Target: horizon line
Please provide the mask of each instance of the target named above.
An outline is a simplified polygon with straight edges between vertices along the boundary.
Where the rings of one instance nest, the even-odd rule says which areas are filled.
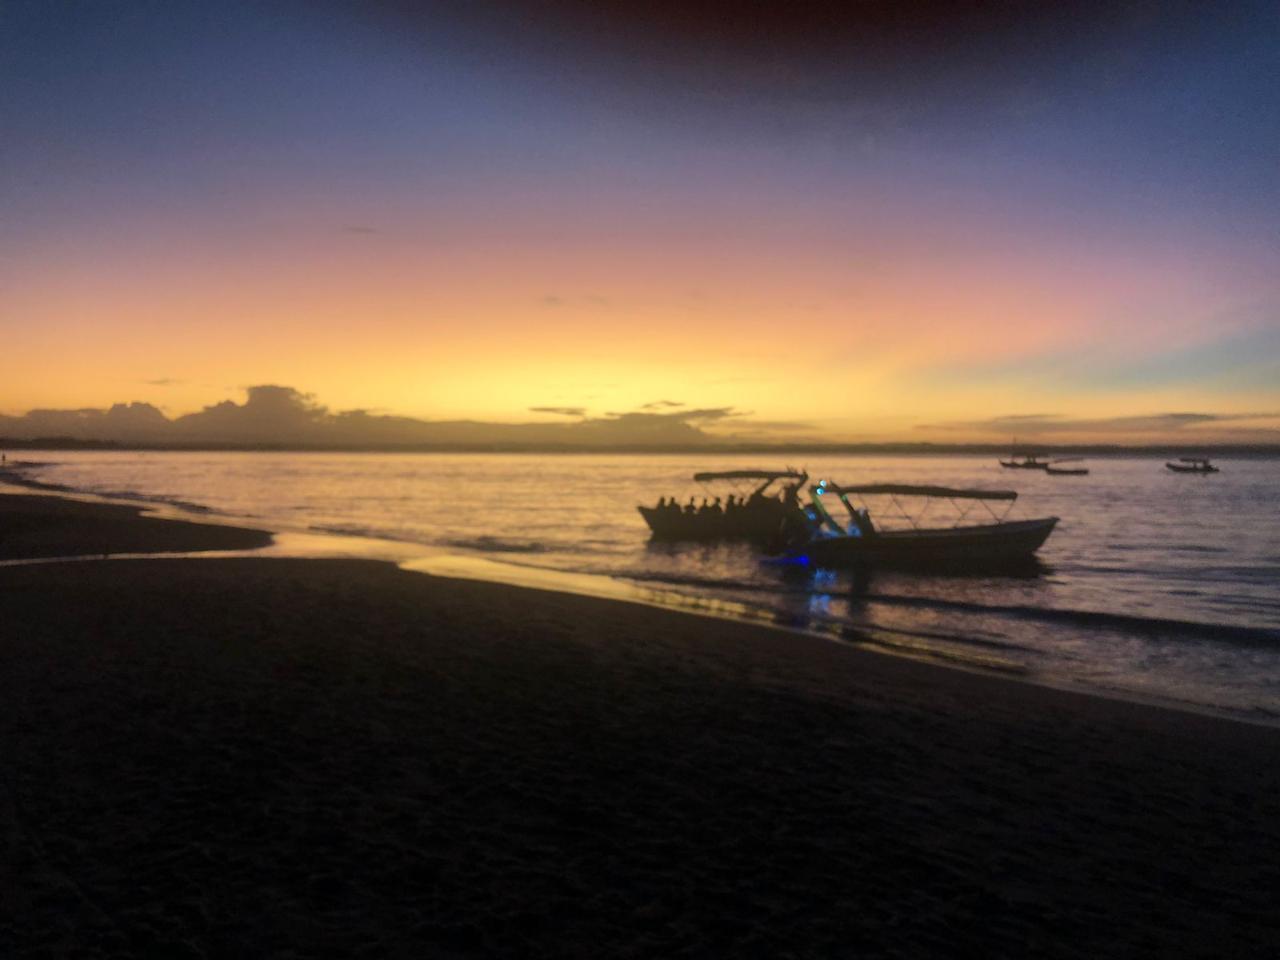
[[[1009,455],[1010,445],[990,442],[944,443],[925,441],[899,441],[836,443],[740,443],[712,441],[687,444],[668,444],[426,443],[340,444],[271,442],[267,443],[216,442],[148,443],[54,437],[24,439],[0,437],[0,450],[48,451],[107,450],[126,452],[294,452],[317,453],[501,453],[524,454],[709,454],[718,456],[744,454],[770,454],[911,453]],[[1035,452],[1100,455],[1131,454],[1156,456],[1210,452],[1217,455],[1280,456],[1280,443],[1266,444],[1208,442],[1196,444],[1034,443]]]

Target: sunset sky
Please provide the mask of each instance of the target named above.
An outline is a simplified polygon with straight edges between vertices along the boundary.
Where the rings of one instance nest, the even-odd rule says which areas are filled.
[[[0,414],[144,401],[180,415],[269,383],[295,386],[335,411],[359,408],[428,419],[549,420],[537,407],[581,407],[589,417],[643,409],[734,408],[717,428],[746,436],[870,440],[1108,439],[1280,441],[1280,7],[1273,3],[1044,4],[623,2],[345,3],[23,2],[0,2]]]

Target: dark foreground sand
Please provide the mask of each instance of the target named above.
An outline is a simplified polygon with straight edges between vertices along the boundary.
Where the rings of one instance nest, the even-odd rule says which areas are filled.
[[[256,549],[271,542],[270,533],[228,526],[159,519],[140,515],[140,507],[90,503],[43,495],[0,495],[0,559],[151,552],[183,552]]]
[[[787,634],[614,602],[421,576],[373,562],[173,559],[0,567],[0,956],[346,956],[453,957],[1273,956],[1280,941],[1280,734],[1272,730],[1068,694],[902,661]]]

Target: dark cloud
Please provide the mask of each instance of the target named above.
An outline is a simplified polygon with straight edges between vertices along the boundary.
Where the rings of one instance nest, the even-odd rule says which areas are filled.
[[[385,415],[364,409],[333,412],[306,393],[281,384],[248,386],[244,403],[226,400],[171,420],[150,404],[118,404],[110,409],[36,410],[20,417],[0,418],[0,434],[18,439],[53,437],[152,444],[341,447],[413,446],[463,446],[533,448],[628,448],[699,446],[719,442],[701,427],[742,415],[731,408],[707,408],[667,413],[632,411],[587,418],[585,406],[538,406],[530,411],[578,418],[571,422],[505,423],[470,421],[436,421]]]
[[[1241,386],[1271,387],[1280,381],[1280,327],[1273,321],[1240,320],[1230,315],[1210,317],[1221,332],[1189,344],[1164,344],[1157,338],[1127,349],[1086,348],[1022,354],[994,361],[974,359],[922,368],[915,374],[919,381],[935,387],[942,383],[964,389],[974,383],[1003,383],[1026,386],[1050,383],[1068,384],[1086,391],[1127,391],[1160,387],[1204,385],[1228,382]],[[1274,317],[1280,305],[1266,304],[1264,316]]]
[[[685,406],[685,403],[666,400],[660,400],[644,404],[641,407],[642,410],[652,410],[664,408],[676,408]]]
[[[589,0],[480,0],[480,5],[514,21],[518,10],[535,10],[537,20],[562,36],[609,43],[619,48],[674,47],[679,54],[701,49],[747,57],[772,51],[813,57],[853,50],[869,54],[887,51],[900,54],[933,52],[988,36],[1003,37],[1043,25],[1060,27],[1082,17],[1096,19],[1102,10],[1122,5],[1067,1],[1048,5],[1039,0],[972,0],[966,3],[941,0],[750,0]]]
[[[585,294],[563,295],[555,293],[547,293],[537,299],[540,304],[547,307],[555,307],[568,306],[581,308],[585,306],[589,307],[608,308],[611,304],[609,298],[596,294]]]
[[[1161,434],[1207,424],[1229,425],[1280,418],[1280,412],[1264,413],[1219,414],[1200,412],[1171,412],[1150,415],[1087,419],[1048,414],[1008,415],[976,420],[950,421],[915,425],[918,430],[985,432],[1006,436],[1015,431],[1022,435],[1035,435],[1071,433],[1100,435],[1111,434]]]
[[[297,446],[322,448],[437,447],[556,449],[700,447],[733,442],[777,442],[811,440],[814,427],[802,421],[754,420],[751,412],[727,406],[659,411],[640,409],[587,417],[584,406],[539,406],[529,410],[576,418],[571,421],[509,423],[462,420],[444,421],[392,416],[365,409],[334,412],[297,389],[277,384],[247,387],[244,403],[227,400],[170,420],[158,407],[143,403],[117,404],[108,409],[33,410],[19,417],[0,417],[0,436],[16,439],[58,438],[163,445]],[[1142,416],[1085,419],[1049,414],[1014,414],[983,419],[922,424],[916,429],[986,433],[999,438],[1079,435],[1119,441],[1126,435],[1146,442],[1162,434],[1181,434],[1189,440],[1203,436],[1195,427],[1211,427],[1214,442],[1280,443],[1280,411],[1239,413],[1171,412]]]
[[[360,235],[374,235],[380,232],[377,228],[365,225],[346,225],[341,229],[344,233]]]
[[[466,4],[444,4],[430,0],[377,0],[348,7],[358,16],[373,17],[398,37],[418,37],[425,47],[449,30],[462,35],[469,49],[497,43],[544,62],[548,71],[579,79],[586,75],[653,86],[682,85],[682,94],[749,95],[763,99],[864,97],[868,86],[949,89],[962,77],[989,81],[984,87],[997,92],[1009,82],[1009,64],[1032,65],[1119,27],[1144,36],[1166,20],[1183,21],[1195,15],[1194,7],[1184,0],[1155,5],[1138,0],[969,0],[679,0],[479,0]]]
[[[766,420],[744,419],[743,422],[735,424],[735,429],[747,432],[767,432],[771,433],[782,432],[811,432],[818,429],[814,424],[803,421],[791,420]],[[737,415],[745,418],[750,417],[750,414]]]
[[[125,442],[149,442],[167,429],[170,423],[159,409],[148,403],[119,403],[106,410],[93,408],[65,410],[35,409],[19,417],[3,418],[2,428],[6,436],[23,439],[46,437],[64,437],[79,440],[112,439]]]
[[[528,408],[532,412],[553,414],[574,417],[583,417],[586,413],[586,408],[582,407],[568,406],[537,406]]]
[[[994,422],[1000,422],[1010,424],[1016,424],[1024,422],[1035,422],[1058,419],[1060,415],[1054,414],[1046,414],[1039,413],[1035,414],[1029,414],[1009,415],[992,418]]]
[[[178,436],[210,441],[233,443],[312,443],[324,434],[329,414],[326,408],[315,403],[314,397],[287,386],[273,385],[259,385],[246,388],[247,398],[243,405],[230,400],[206,407],[199,412],[180,417],[173,421],[173,430]]]
[[[608,412],[606,416],[618,421],[641,422],[645,420],[657,421],[697,423],[711,422],[741,415],[731,407],[718,407],[684,410],[667,413],[654,413],[643,410],[627,412]]]
[[[171,386],[184,384],[186,381],[170,378],[158,378],[142,381],[144,384],[152,386]]]

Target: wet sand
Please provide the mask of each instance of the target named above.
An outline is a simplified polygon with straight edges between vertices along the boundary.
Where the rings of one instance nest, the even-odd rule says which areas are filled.
[[[802,636],[618,602],[423,576],[375,562],[256,559],[115,560],[0,568],[0,870],[0,955],[517,957],[686,956],[1272,956],[1280,937],[1280,731],[1091,697],[899,660]]]
[[[133,553],[165,553],[255,549],[271,543],[271,535],[261,531],[229,526],[162,519],[140,515],[143,508],[123,505],[91,503],[44,495],[0,495],[0,560]]]

